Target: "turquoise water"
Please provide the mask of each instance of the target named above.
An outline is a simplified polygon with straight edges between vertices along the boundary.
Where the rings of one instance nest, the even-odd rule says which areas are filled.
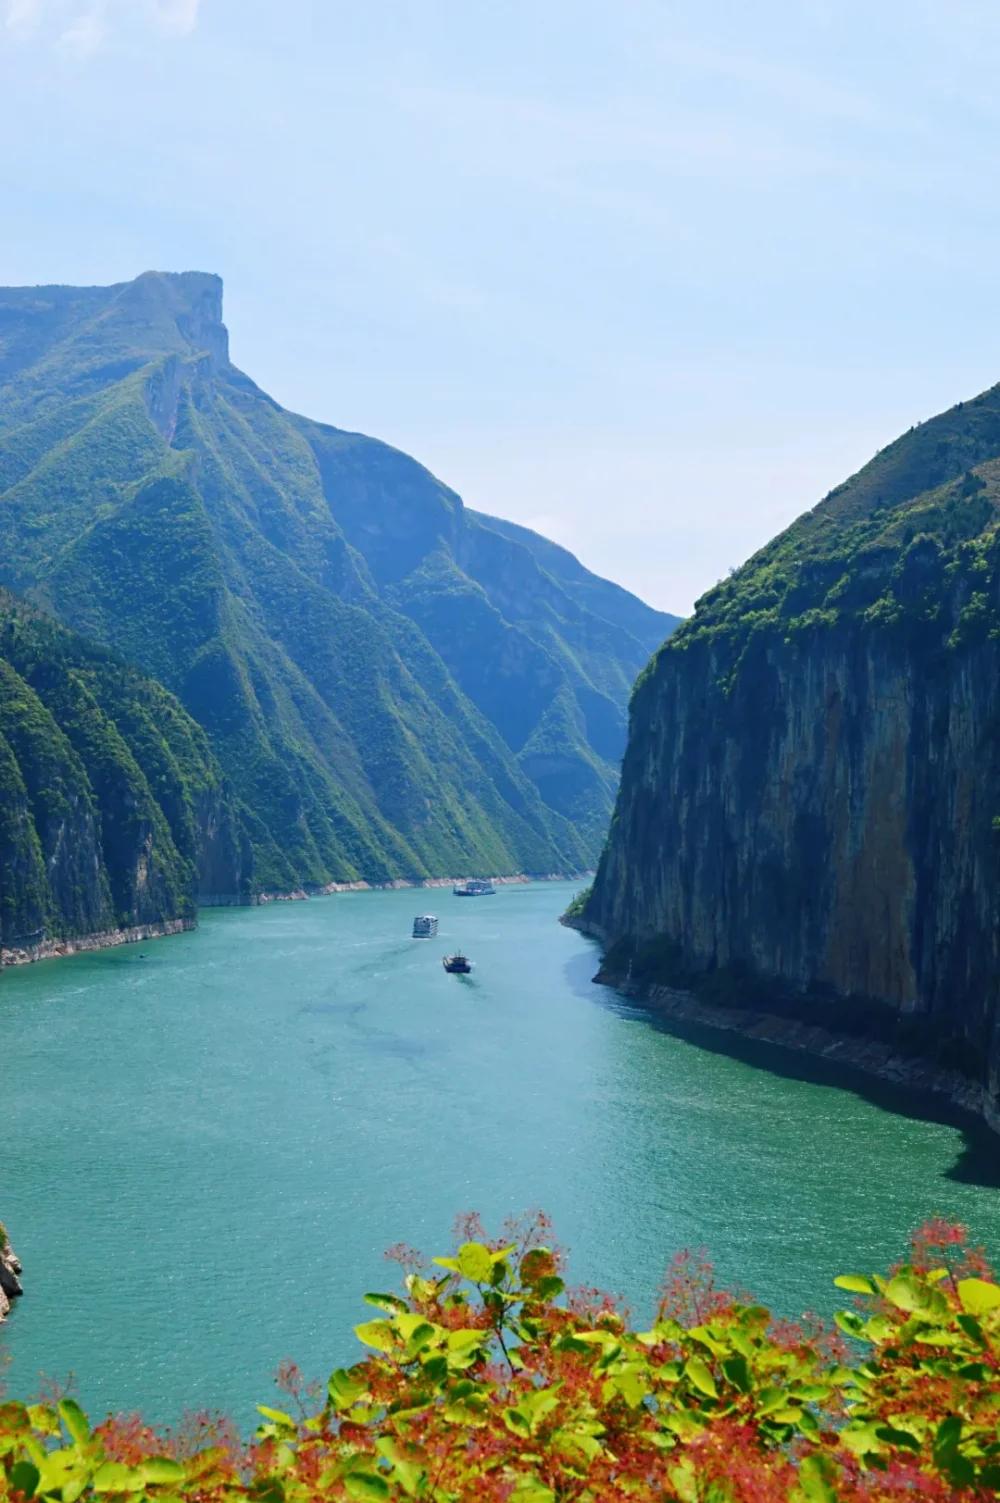
[[[34,1391],[38,1374],[74,1375],[80,1397],[93,1411],[139,1407],[162,1421],[196,1405],[227,1409],[248,1425],[254,1401],[269,1402],[273,1369],[289,1355],[316,1376],[356,1354],[350,1326],[365,1316],[360,1294],[393,1281],[381,1250],[401,1239],[433,1253],[446,1250],[455,1213],[475,1207],[492,1219],[536,1205],[553,1214],[575,1278],[622,1292],[645,1314],[668,1258],[681,1247],[707,1245],[722,1272],[788,1313],[834,1305],[829,1281],[838,1270],[878,1267],[900,1252],[909,1226],[936,1209],[965,1218],[995,1254],[1000,1252],[1000,1195],[986,1183],[1000,1161],[1000,1140],[970,1149],[958,1127],[905,1115],[906,1098],[857,1090],[807,1064],[805,1080],[758,1067],[784,1057],[747,1045],[742,1059],[670,1034],[590,980],[597,960],[593,944],[555,922],[574,889],[564,884],[530,884],[475,901],[412,891],[349,894],[258,909],[207,912],[197,933],[135,947],[4,972],[0,982],[1,1209],[25,1266],[26,1295],[3,1331],[14,1391]],[[444,975],[440,954],[461,943],[477,964],[471,980]],[[409,940],[413,915],[428,905],[442,916],[438,941]]]

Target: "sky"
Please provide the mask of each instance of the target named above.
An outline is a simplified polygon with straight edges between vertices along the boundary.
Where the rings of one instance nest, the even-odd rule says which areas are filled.
[[[653,604],[683,615],[702,593],[906,427],[1000,380],[1000,89],[1000,9],[993,0],[756,0],[270,0],[0,0],[0,285],[113,283],[152,269],[220,272],[234,360],[284,405],[335,425],[376,435],[417,456],[475,507],[536,527]]]

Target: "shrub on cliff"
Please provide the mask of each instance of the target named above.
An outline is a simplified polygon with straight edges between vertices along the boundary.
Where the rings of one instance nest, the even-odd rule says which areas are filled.
[[[466,1218],[456,1253],[426,1266],[406,1248],[395,1252],[405,1271],[405,1294],[367,1294],[376,1315],[355,1329],[369,1354],[353,1367],[332,1373],[323,1406],[311,1414],[293,1369],[283,1385],[297,1398],[297,1415],[268,1407],[252,1445],[243,1451],[224,1427],[204,1427],[172,1445],[135,1419],[110,1420],[93,1431],[75,1402],[0,1406],[0,1495],[75,1503],[82,1498],[236,1500],[482,1500],[486,1503],[601,1503],[669,1499],[684,1503],[832,1503],[836,1500],[985,1499],[1000,1489],[1000,1288],[981,1254],[967,1247],[963,1229],[932,1222],[915,1238],[908,1263],[885,1276],[849,1275],[836,1282],[854,1295],[855,1308],[837,1316],[840,1333],[775,1319],[766,1308],[716,1287],[709,1267],[683,1255],[671,1265],[651,1328],[635,1331],[617,1303],[592,1291],[568,1291],[543,1217],[492,1241],[475,1218]]]

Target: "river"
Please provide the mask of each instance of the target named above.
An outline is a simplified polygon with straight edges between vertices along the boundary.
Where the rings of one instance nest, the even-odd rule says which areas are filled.
[[[491,1221],[535,1205],[552,1213],[575,1279],[623,1293],[643,1317],[670,1255],[684,1246],[707,1246],[721,1273],[788,1314],[834,1308],[833,1274],[880,1267],[903,1250],[907,1229],[936,1210],[965,1219],[994,1255],[1000,1253],[999,1140],[915,1115],[913,1098],[761,1047],[677,1037],[590,980],[598,959],[592,942],[556,923],[574,889],[565,883],[502,887],[494,897],[462,901],[438,890],[355,893],[255,909],[208,911],[192,934],[2,973],[0,983],[1,1212],[24,1264],[26,1291],[0,1337],[13,1393],[34,1392],[40,1374],[74,1377],[79,1398],[93,1411],[140,1408],[161,1422],[197,1406],[226,1410],[248,1426],[255,1402],[274,1402],[271,1373],[289,1355],[317,1377],[357,1354],[350,1327],[365,1317],[362,1292],[393,1284],[381,1251],[401,1239],[432,1254],[447,1251],[454,1214],[475,1207]],[[461,944],[477,965],[470,979],[446,976],[440,954]],[[438,941],[411,941],[412,917],[426,907],[442,917]]]

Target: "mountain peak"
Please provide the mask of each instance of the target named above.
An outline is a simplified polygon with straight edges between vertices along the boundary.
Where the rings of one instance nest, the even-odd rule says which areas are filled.
[[[228,333],[223,322],[223,280],[217,274],[195,271],[177,273],[146,271],[130,282],[110,290],[117,293],[105,316],[119,315],[137,334],[169,336],[171,323],[193,354],[209,352],[221,366],[229,363]]]
[[[229,366],[228,333],[222,320],[223,282],[217,275],[195,271],[176,273],[146,271],[130,282],[84,288],[56,285],[0,289],[0,382],[16,380],[19,372],[34,368],[43,369],[46,383],[67,393],[79,390],[81,376],[86,380],[97,367],[111,365],[119,375],[163,354],[194,355],[209,354],[218,368]]]

